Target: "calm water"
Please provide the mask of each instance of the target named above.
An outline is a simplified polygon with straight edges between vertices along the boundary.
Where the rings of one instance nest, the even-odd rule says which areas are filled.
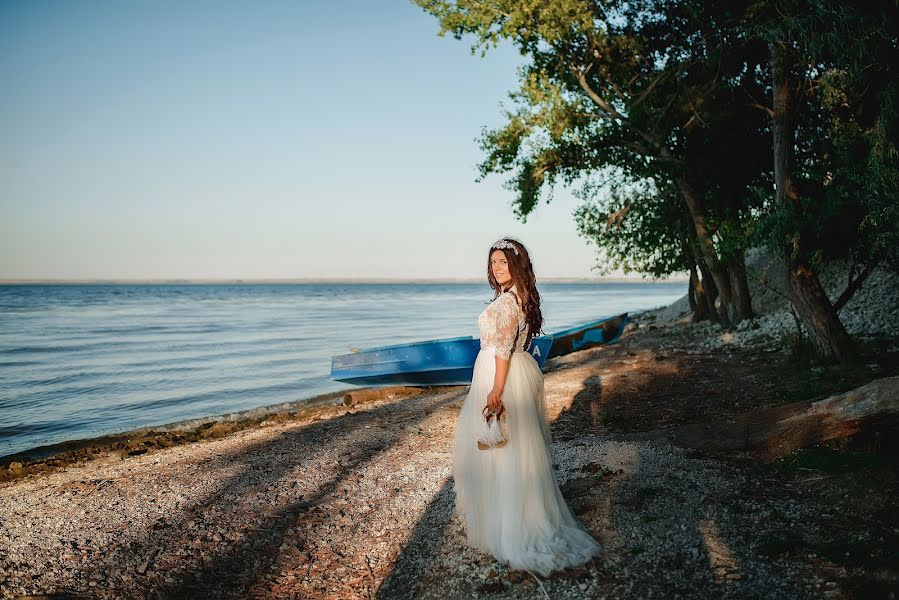
[[[331,356],[351,349],[465,335],[478,336],[476,318],[493,295],[487,284],[215,284],[207,285],[0,285],[0,457],[41,445],[293,401],[353,387],[329,379]],[[685,283],[541,284],[546,333],[620,312],[634,312],[670,303],[685,293]]]

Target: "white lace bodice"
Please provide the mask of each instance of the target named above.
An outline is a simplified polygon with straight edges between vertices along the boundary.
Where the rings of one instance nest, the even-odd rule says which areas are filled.
[[[481,347],[494,346],[496,356],[508,360],[515,344],[515,351],[523,351],[528,332],[524,314],[513,294],[506,292],[496,298],[478,317],[478,324],[480,333]],[[517,293],[517,289],[513,286],[511,290]],[[519,337],[515,343],[516,330]]]

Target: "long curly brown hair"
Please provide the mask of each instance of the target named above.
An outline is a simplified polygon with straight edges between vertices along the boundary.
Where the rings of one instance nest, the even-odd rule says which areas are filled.
[[[492,248],[488,251],[487,266],[487,273],[489,285],[495,292],[494,300],[515,284],[517,294],[524,313],[528,329],[528,336],[523,347],[527,349],[533,339],[542,333],[543,318],[540,305],[541,299],[536,286],[536,279],[528,251],[524,245],[518,240],[506,237],[501,239],[515,245],[520,250],[517,254],[512,248]],[[490,259],[494,251],[500,251],[505,255],[511,277],[509,284],[504,289],[496,280],[491,270]]]

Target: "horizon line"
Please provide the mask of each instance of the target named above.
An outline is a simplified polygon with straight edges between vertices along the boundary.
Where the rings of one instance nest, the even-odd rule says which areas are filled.
[[[53,284],[221,284],[225,283],[240,284],[284,284],[313,283],[317,284],[336,283],[368,283],[372,284],[401,283],[487,283],[483,278],[376,278],[369,277],[365,278],[16,278],[0,279],[0,285]],[[628,277],[615,276],[617,277],[543,277],[537,282],[560,283],[683,283],[688,282],[688,278],[682,277],[656,278]]]

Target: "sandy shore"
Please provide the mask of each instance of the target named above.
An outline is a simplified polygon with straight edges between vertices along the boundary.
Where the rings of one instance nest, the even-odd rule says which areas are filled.
[[[821,508],[822,481],[805,473],[761,468],[745,457],[711,457],[657,443],[629,441],[627,432],[655,429],[777,404],[789,380],[763,374],[763,365],[777,362],[762,353],[689,353],[684,338],[695,329],[685,325],[653,326],[649,318],[630,330],[620,344],[576,353],[550,362],[546,376],[548,416],[553,423],[553,459],[564,495],[579,518],[604,547],[604,556],[583,567],[539,580],[526,572],[512,571],[466,545],[462,525],[453,514],[450,441],[466,388],[443,388],[405,397],[382,398],[350,407],[339,404],[290,420],[272,418],[222,436],[136,454],[109,453],[46,473],[37,473],[0,485],[0,587],[4,596],[127,598],[473,598],[679,598],[852,598],[852,568],[796,542],[794,534],[825,536],[838,519],[841,527],[870,533],[870,519],[880,518],[879,496],[867,490],[860,510],[849,496]]]

